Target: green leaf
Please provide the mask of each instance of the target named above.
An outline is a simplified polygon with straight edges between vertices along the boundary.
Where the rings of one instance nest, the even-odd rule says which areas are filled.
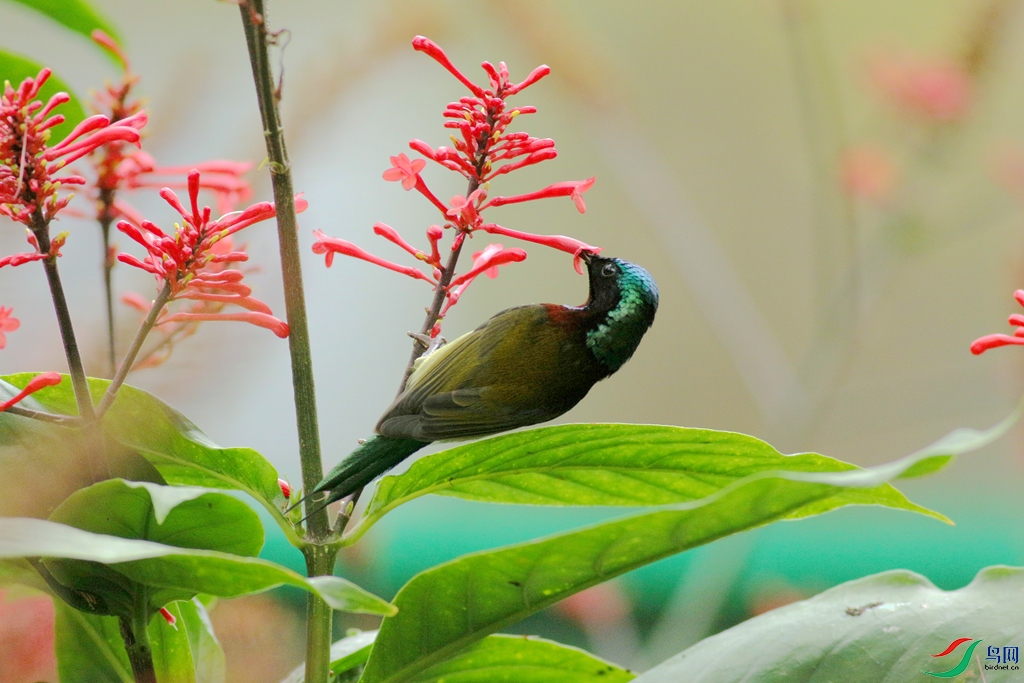
[[[177,603],[181,618],[178,625],[187,632],[195,674],[196,683],[223,683],[226,677],[226,662],[224,652],[215,634],[206,607],[198,597],[189,601]]]
[[[247,493],[267,509],[278,523],[292,544],[300,547],[306,543],[284,517],[281,511],[287,501],[279,488],[277,471],[264,457],[254,450],[246,448],[219,448],[184,416],[148,393],[129,386],[122,386],[115,401],[103,419],[104,432],[114,441],[137,452],[150,462],[169,484],[237,490]],[[77,415],[77,409],[69,377],[64,376],[61,384],[43,389],[31,396],[41,409],[65,415]],[[23,388],[37,373],[21,373],[0,378],[19,390]],[[109,384],[109,380],[89,379],[93,399],[98,402]]]
[[[134,683],[134,679],[121,636],[117,617],[88,614],[75,609],[59,600],[54,600],[55,620],[55,647],[59,678],[62,683]]]
[[[625,518],[507,548],[469,555],[427,570],[414,577],[400,591],[394,601],[399,615],[384,620],[364,674],[364,683],[393,683],[404,682],[477,640],[584,589],[644,565],[737,532],[782,519],[792,519],[820,513],[849,504],[872,504],[921,511],[888,484],[869,488],[846,488],[811,482],[765,477],[738,483],[700,501]]]
[[[172,681],[176,683],[195,683],[196,679],[193,660],[188,633],[181,623],[183,617],[179,606],[191,604],[183,601],[177,601],[164,606],[168,613],[176,619],[174,627],[161,615],[156,615],[149,621],[148,632],[157,681]]]
[[[396,608],[340,577],[326,576],[307,579],[281,566],[256,558],[246,558],[214,551],[185,548],[91,533],[51,521],[26,518],[0,518],[0,559],[34,557],[78,559],[106,564],[126,578],[160,589],[190,593],[203,593],[221,597],[232,597],[259,592],[281,585],[292,585],[317,594],[336,610],[377,614],[393,614]]]
[[[93,533],[252,557],[257,556],[263,544],[263,529],[258,517],[244,502],[218,492],[194,487],[172,487],[116,479],[101,482],[74,493],[51,514],[50,520]],[[138,603],[139,587],[124,579],[123,573],[103,564],[64,559],[47,559],[44,563],[53,576],[64,586],[98,596],[106,606],[105,611],[127,617]],[[189,600],[199,591],[163,586],[147,591],[149,609],[155,611],[174,600]]]
[[[762,440],[738,433],[655,425],[584,424],[544,427],[486,439],[421,458],[403,474],[382,478],[361,522],[350,533],[347,542],[353,542],[388,511],[419,496],[431,493],[488,502],[548,505],[650,506],[683,503],[702,499],[752,479],[775,476],[847,487],[873,487],[896,478],[919,476],[939,471],[956,455],[976,450],[998,439],[1021,417],[1024,401],[1013,414],[988,430],[958,429],[924,449],[886,465],[864,469],[818,454],[783,455]]]
[[[118,32],[110,21],[103,16],[99,11],[83,0],[11,0],[28,7],[40,13],[63,26],[86,37],[91,44],[95,45],[90,37],[93,30],[100,29],[118,41]]]
[[[957,638],[981,639],[981,646],[967,664],[966,675],[955,680],[1018,680],[1018,673],[1002,679],[1000,671],[978,672],[988,647],[1020,647],[1024,642],[1024,628],[1019,617],[1024,608],[1024,568],[992,567],[981,570],[969,586],[950,592],[940,590],[920,575],[904,570],[891,571],[845,583],[804,601],[778,608],[704,640],[635,679],[637,683],[728,683],[739,680],[761,683],[809,683],[829,680],[847,683],[897,683],[932,680],[924,672],[940,673],[956,669],[972,643],[964,642],[946,656],[936,658]]]
[[[364,631],[349,636],[332,644],[330,652],[330,669],[336,676],[362,665],[366,662],[371,648],[378,631]],[[294,669],[281,683],[304,683],[305,677],[305,665],[303,664]]]
[[[54,142],[64,139],[86,116],[80,100],[66,83],[52,73],[40,91],[39,97],[45,103],[58,92],[66,92],[71,97],[70,101],[56,108],[54,112],[65,116],[65,121],[52,129],[50,140]],[[4,81],[9,81],[15,89],[25,78],[36,77],[43,68],[40,64],[19,55],[0,50],[0,85]]]
[[[635,675],[579,649],[533,637],[502,635],[492,635],[471,646],[454,657],[433,667],[411,679],[412,683],[542,683],[625,683],[634,679]]]

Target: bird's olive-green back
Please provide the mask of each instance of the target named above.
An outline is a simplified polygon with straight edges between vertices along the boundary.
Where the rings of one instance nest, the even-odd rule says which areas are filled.
[[[477,329],[442,347],[424,360],[414,372],[406,389],[380,420],[376,430],[384,436],[428,441],[467,438],[489,434],[550,420],[567,411],[583,398],[593,383],[611,373],[587,349],[582,327],[572,323],[571,315],[580,309],[540,304],[512,308],[497,314]]]

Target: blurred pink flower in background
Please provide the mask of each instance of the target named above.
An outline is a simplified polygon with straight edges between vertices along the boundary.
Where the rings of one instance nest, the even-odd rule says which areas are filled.
[[[20,321],[16,318],[11,317],[11,313],[13,312],[13,308],[7,308],[0,306],[0,350],[6,347],[6,338],[5,333],[17,330],[20,325]]]
[[[877,53],[868,59],[867,72],[869,81],[881,100],[906,115],[929,122],[938,123],[957,122],[965,117],[971,105],[973,97],[971,76],[963,65],[951,59],[940,57],[924,58],[907,54]]]
[[[38,681],[57,681],[57,672],[54,645],[54,610],[50,598],[43,595],[11,600],[0,590],[0,675],[4,683],[34,683]]]
[[[873,145],[865,144],[848,148],[843,154],[841,161],[841,180],[844,192],[853,198],[876,202],[884,201],[891,195],[898,181],[898,171],[891,155],[886,149]]]

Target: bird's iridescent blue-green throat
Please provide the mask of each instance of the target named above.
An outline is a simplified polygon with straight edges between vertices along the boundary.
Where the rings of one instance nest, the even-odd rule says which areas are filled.
[[[583,306],[575,307],[552,304],[535,304],[511,308],[497,314],[477,328],[418,360],[405,388],[376,425],[377,436],[365,441],[308,493],[330,492],[322,506],[350,495],[430,442],[483,436],[551,420],[574,407],[596,382],[616,372],[633,354],[654,319],[658,304],[657,286],[647,270],[628,261],[583,254],[589,273],[589,298]]]

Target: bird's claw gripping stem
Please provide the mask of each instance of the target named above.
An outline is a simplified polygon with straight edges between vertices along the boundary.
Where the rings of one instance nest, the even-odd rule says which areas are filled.
[[[447,343],[446,339],[439,336],[435,338],[432,338],[425,334],[411,332],[407,332],[408,336],[412,338],[422,346],[424,350],[424,356],[431,354],[439,348]]]

